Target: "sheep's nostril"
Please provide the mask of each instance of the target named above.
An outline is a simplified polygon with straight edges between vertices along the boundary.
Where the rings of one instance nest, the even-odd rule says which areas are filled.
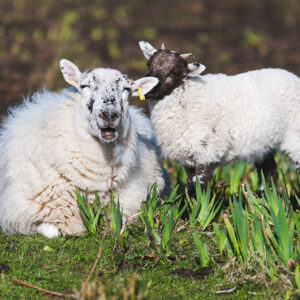
[[[100,118],[103,119],[107,119],[110,117],[104,112],[100,112],[99,115]]]
[[[118,114],[117,113],[113,113],[111,116],[111,119],[114,120],[118,118]]]
[[[119,114],[117,113],[112,113],[101,111],[98,116],[103,120],[107,122],[115,121],[119,116]]]

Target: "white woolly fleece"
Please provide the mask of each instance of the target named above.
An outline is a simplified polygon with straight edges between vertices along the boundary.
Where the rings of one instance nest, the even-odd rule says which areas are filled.
[[[187,78],[183,84],[162,100],[158,101],[154,107],[151,116],[158,142],[162,149],[164,155],[187,166],[204,165],[212,163],[223,163],[235,160],[244,160],[252,162],[261,160],[266,153],[277,148],[288,154],[298,168],[300,161],[300,78],[287,71],[279,69],[263,69],[232,76],[221,74],[212,74]]]
[[[0,225],[6,234],[20,233],[25,234],[39,232],[49,237],[57,236],[59,232],[64,235],[69,234],[79,234],[86,230],[81,217],[75,194],[75,185],[82,191],[88,189],[92,201],[92,195],[95,190],[99,193],[101,201],[108,201],[110,184],[112,152],[112,143],[103,144],[97,139],[83,130],[79,130],[80,122],[77,111],[80,95],[75,93],[58,94],[46,91],[34,95],[31,100],[27,99],[21,106],[11,110],[10,114],[3,123],[0,133]],[[128,130],[127,135],[119,139],[116,149],[114,180],[115,199],[119,200],[125,214],[129,216],[135,213],[140,207],[153,183],[157,181],[158,191],[162,191],[164,187],[163,171],[161,158],[156,143],[150,121],[137,108],[129,107],[125,126]]]

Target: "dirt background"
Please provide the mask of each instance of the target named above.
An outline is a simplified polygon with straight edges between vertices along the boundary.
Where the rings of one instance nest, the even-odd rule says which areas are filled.
[[[300,0],[189,0],[185,1],[179,0],[109,0],[105,1],[73,0],[0,0],[0,116],[5,113],[8,106],[17,104],[25,97],[40,89],[58,90],[67,86],[59,72],[59,60],[64,57],[76,63],[82,70],[96,66],[117,68],[134,79],[144,75],[146,71],[146,62],[138,47],[138,40],[147,40],[158,48],[165,41],[167,48],[182,52],[193,52],[196,60],[206,65],[208,74],[219,72],[232,74],[257,68],[268,67],[284,68],[300,76]],[[132,100],[133,105],[138,102]]]

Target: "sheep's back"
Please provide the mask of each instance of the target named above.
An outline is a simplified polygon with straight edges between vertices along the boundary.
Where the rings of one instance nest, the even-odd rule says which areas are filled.
[[[286,129],[297,116],[297,110],[299,110],[300,100],[299,93],[300,87],[299,78],[293,74],[279,69],[265,69],[252,71],[234,76],[229,76],[222,74],[209,74],[205,76],[192,78],[186,81],[184,85],[174,90],[172,94],[166,97],[154,107],[152,117],[158,141],[165,155],[186,164],[191,164],[201,156],[204,162],[210,161],[231,160],[237,158],[249,158],[251,153],[261,153],[267,148],[273,148],[278,146]]]

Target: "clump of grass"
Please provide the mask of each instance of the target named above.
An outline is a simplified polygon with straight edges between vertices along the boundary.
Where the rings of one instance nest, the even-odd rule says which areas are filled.
[[[97,192],[94,193],[95,198],[93,202],[88,202],[88,192],[82,193],[76,188],[76,195],[80,210],[85,223],[87,229],[91,234],[96,235],[98,234],[101,227],[104,227],[106,221],[109,221],[109,226],[115,233],[117,237],[121,242],[123,246],[125,246],[128,233],[123,226],[123,216],[120,205],[119,200],[115,204],[113,192],[111,196],[112,198],[111,205],[101,203],[100,198]]]
[[[135,224],[144,228],[144,233],[140,235],[141,231],[124,230],[122,214],[119,203],[112,202],[110,210],[107,205],[102,204],[95,194],[95,203],[87,204],[87,193],[80,195],[79,203],[83,203],[81,210],[87,223],[88,230],[92,233],[98,233],[105,220],[109,220],[109,228],[114,232],[115,244],[125,236],[125,241],[120,244],[127,249],[123,253],[123,259],[126,259],[125,253],[130,253],[132,245],[138,243],[140,248],[146,249],[143,255],[149,259],[155,259],[155,265],[160,261],[166,264],[175,258],[177,262],[181,261],[181,254],[188,251],[189,259],[193,259],[196,264],[200,261],[200,267],[207,267],[213,263],[214,270],[223,270],[227,285],[232,283],[243,282],[247,283],[251,282],[266,287],[280,280],[287,280],[283,287],[284,297],[288,298],[300,290],[300,273],[299,268],[300,246],[298,236],[300,228],[299,213],[292,208],[290,200],[292,191],[283,178],[279,187],[272,181],[270,188],[262,175],[262,180],[264,187],[264,193],[258,197],[253,190],[253,186],[257,185],[257,174],[244,164],[239,164],[232,168],[226,166],[215,174],[223,183],[214,183],[208,186],[206,190],[202,190],[198,180],[196,182],[196,195],[195,199],[188,196],[183,188],[186,175],[182,167],[173,170],[180,184],[175,188],[169,198],[165,200],[158,198],[156,184],[151,190]],[[184,235],[180,240],[181,247],[175,244],[178,239],[178,230]],[[293,284],[296,289],[292,292]],[[184,216],[186,221],[180,220]],[[128,241],[134,239],[133,244]],[[152,253],[149,255],[149,247]],[[195,251],[198,255],[195,259]],[[300,202],[296,195],[295,199]]]
[[[88,194],[87,189],[84,194],[79,192],[78,188],[76,188],[76,195],[82,217],[89,232],[95,235],[98,233],[100,218],[103,217],[103,207],[100,201],[99,195],[95,192],[95,200],[92,204],[88,200]]]
[[[250,257],[256,256],[260,265],[264,267],[269,277],[274,280],[278,277],[275,261],[281,263],[283,267],[295,266],[299,261],[299,243],[295,246],[294,239],[295,228],[299,227],[299,216],[293,211],[292,207],[286,205],[284,200],[280,197],[273,183],[272,184],[272,191],[267,185],[263,177],[263,182],[265,191],[265,195],[262,201],[258,201],[259,205],[254,205],[254,196],[252,192],[251,197],[251,202],[255,208],[250,210],[247,205],[243,208],[243,199],[241,189],[237,198],[233,194],[233,201],[230,199],[230,207],[231,219],[226,213],[224,216],[225,230],[221,230],[218,224],[214,226],[217,243],[220,253],[228,252],[228,258],[232,257],[232,252],[236,255],[241,262],[248,263]]]
[[[214,175],[214,181],[218,183],[223,183],[224,186],[225,184],[227,194],[230,195],[238,193],[238,191],[242,181],[242,177],[246,174],[245,173],[249,174],[249,166],[242,162],[240,162],[233,165],[232,164],[228,164],[222,167],[217,168]],[[258,188],[258,181],[257,174],[256,174],[252,172],[248,179],[249,179],[253,188],[256,189]]]
[[[207,245],[201,241],[197,232],[193,232],[192,235],[195,244],[199,255],[200,262],[200,266],[203,267],[208,267],[210,263],[211,259],[209,250]]]
[[[190,198],[187,194],[187,200],[189,207],[189,218],[190,226],[195,227],[196,223],[200,224],[203,230],[205,230],[219,212],[222,204],[222,200],[218,205],[217,203],[216,196],[217,194],[212,195],[210,185],[207,186],[207,190],[202,190],[199,181],[196,177],[196,199]]]
[[[185,205],[182,209],[180,201],[176,201],[175,195],[177,191],[178,186],[173,190],[170,196],[167,201],[159,203],[157,199],[157,187],[155,183],[152,192],[147,198],[146,204],[143,206],[142,211],[140,218],[145,226],[145,231],[150,245],[153,250],[161,257],[169,256],[171,252],[170,244],[172,235],[174,231],[175,226],[177,222],[182,215],[186,208]]]
[[[217,246],[220,254],[222,256],[226,254],[227,254],[228,258],[231,258],[234,254],[230,241],[227,236],[225,230],[220,229],[220,225],[216,223],[213,226],[216,239]]]

